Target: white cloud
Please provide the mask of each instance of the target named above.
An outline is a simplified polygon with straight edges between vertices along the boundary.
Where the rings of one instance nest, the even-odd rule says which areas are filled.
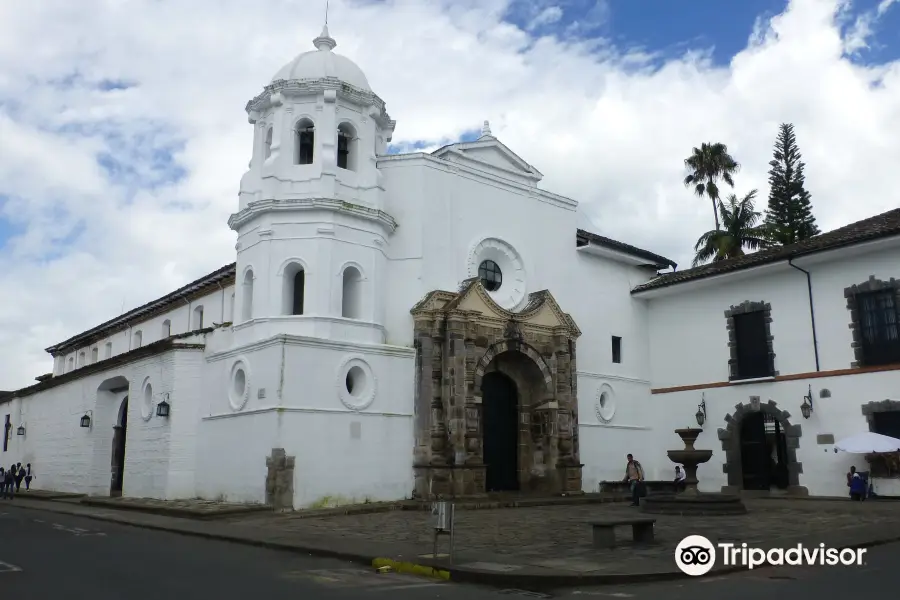
[[[895,4],[898,0],[882,0],[875,8],[858,14],[849,29],[844,36],[844,48],[847,53],[852,54],[857,54],[861,50],[870,48],[870,41],[875,33],[875,27],[891,6]],[[849,2],[845,8],[844,13],[849,15]]]
[[[694,239],[713,224],[709,206],[681,186],[683,158],[701,141],[724,141],[744,167],[736,182],[740,194],[756,187],[766,198],[766,170],[778,124],[793,121],[807,166],[807,177],[820,225],[827,229],[895,207],[899,201],[891,175],[900,159],[900,65],[855,65],[845,53],[858,39],[852,29],[842,37],[842,0],[793,0],[786,12],[760,25],[746,48],[727,66],[712,66],[703,47],[651,69],[647,56],[603,43],[544,37],[538,39],[500,20],[509,0],[396,0],[365,5],[361,0],[332,1],[330,24],[340,52],[358,61],[398,122],[395,142],[438,144],[490,119],[494,134],[546,174],[544,188],[578,199],[606,235],[668,255],[687,266]],[[248,162],[252,130],[242,109],[284,62],[310,47],[322,24],[317,1],[261,0],[253,8],[239,0],[45,0],[0,2],[0,195],[10,196],[1,213],[26,231],[0,251],[0,390],[22,387],[50,368],[45,347],[140,304],[233,260],[233,235],[224,222],[237,205],[238,181]],[[159,177],[150,167],[154,145],[167,147],[186,176],[174,183],[136,191],[133,177]],[[139,174],[112,180],[95,160],[102,151],[133,164]],[[102,81],[125,81],[134,88],[104,92]]]
[[[533,29],[558,22],[563,17],[563,10],[558,6],[553,5],[543,9],[533,18],[529,24],[529,29]]]

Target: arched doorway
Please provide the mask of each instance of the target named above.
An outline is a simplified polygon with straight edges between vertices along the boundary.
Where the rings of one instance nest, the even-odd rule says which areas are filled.
[[[114,432],[111,461],[111,477],[110,496],[117,497],[122,495],[124,476],[126,442],[128,402],[128,395],[122,401],[119,410]]]
[[[485,486],[487,492],[519,490],[519,473],[518,448],[519,444],[518,409],[518,395],[516,385],[512,379],[504,374],[496,371],[485,374],[482,379],[483,433],[483,459],[486,467],[485,476]]]
[[[785,490],[788,486],[788,463],[787,440],[781,423],[772,413],[760,411],[744,415],[740,425],[741,466],[743,490],[768,490],[774,487]]]

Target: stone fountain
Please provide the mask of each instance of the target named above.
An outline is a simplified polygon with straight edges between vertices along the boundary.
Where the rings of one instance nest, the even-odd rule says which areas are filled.
[[[698,481],[696,474],[698,466],[709,461],[713,454],[712,450],[699,450],[694,448],[694,443],[703,430],[696,428],[675,429],[684,444],[684,449],[667,451],[668,458],[675,463],[682,464],[685,474],[685,490],[673,495],[655,495],[644,498],[641,503],[643,512],[654,514],[693,515],[734,515],[747,513],[746,507],[738,496],[715,493],[700,493],[697,488]]]

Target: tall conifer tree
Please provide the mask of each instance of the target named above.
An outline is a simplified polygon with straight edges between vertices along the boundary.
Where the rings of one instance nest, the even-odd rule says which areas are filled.
[[[805,188],[804,170],[805,166],[798,148],[792,124],[781,124],[774,148],[774,158],[770,163],[769,178],[770,190],[765,222],[773,243],[784,245],[798,242],[820,233],[812,213],[811,196]]]

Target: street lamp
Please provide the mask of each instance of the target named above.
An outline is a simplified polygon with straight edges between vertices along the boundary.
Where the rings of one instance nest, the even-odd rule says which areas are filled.
[[[23,423],[23,425],[20,425],[17,429],[17,435],[22,436],[24,436],[26,432],[26,430]]]
[[[804,401],[800,407],[802,415],[805,419],[809,419],[811,414],[814,410],[813,405],[813,401],[811,389],[810,385],[808,394],[804,396]]]
[[[705,393],[702,397],[701,402],[698,407],[698,410],[695,416],[698,424],[702,429],[706,419],[706,412]]]
[[[88,411],[80,418],[80,427],[85,428],[91,428],[91,421],[92,421],[91,417],[92,411]]]

